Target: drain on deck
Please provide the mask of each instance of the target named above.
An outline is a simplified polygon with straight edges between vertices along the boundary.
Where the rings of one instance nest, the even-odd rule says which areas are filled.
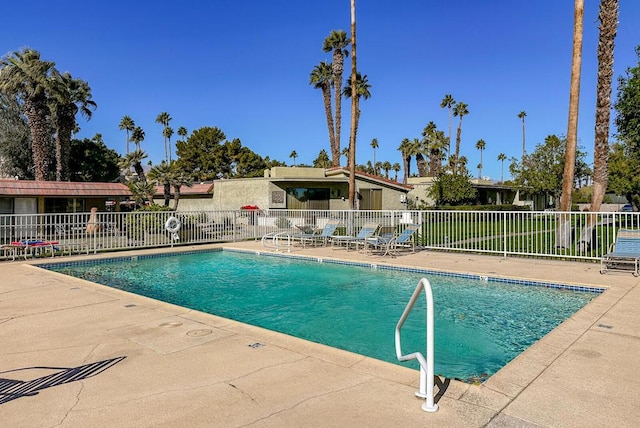
[[[200,337],[208,335],[212,333],[212,330],[208,329],[195,329],[187,332],[186,335],[192,337]]]
[[[255,349],[262,347],[266,346],[265,345],[261,343],[258,342],[248,345],[248,347]]]

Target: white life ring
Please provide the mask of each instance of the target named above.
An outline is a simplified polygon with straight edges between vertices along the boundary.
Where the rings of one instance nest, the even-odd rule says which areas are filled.
[[[169,217],[165,224],[165,229],[169,232],[173,234],[177,233],[180,229],[181,227],[181,223],[176,217],[172,216],[170,217]]]

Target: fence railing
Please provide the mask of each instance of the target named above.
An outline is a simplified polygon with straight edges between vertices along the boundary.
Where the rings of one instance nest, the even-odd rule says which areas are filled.
[[[375,221],[386,231],[399,231],[409,223],[420,224],[417,240],[417,245],[425,249],[517,256],[550,257],[570,259],[598,260],[615,238],[618,228],[640,228],[640,214],[624,212],[597,213],[577,212],[424,211],[357,211],[295,210],[232,210],[225,211],[153,212],[98,212],[93,222],[90,213],[7,215],[0,215],[0,245],[25,240],[39,240],[71,245],[91,252],[258,239],[270,232],[300,233],[304,225],[320,229],[330,219],[339,219],[341,224],[336,233],[354,235],[365,222]],[[165,225],[170,216],[175,216],[182,224],[176,236],[166,230]]]

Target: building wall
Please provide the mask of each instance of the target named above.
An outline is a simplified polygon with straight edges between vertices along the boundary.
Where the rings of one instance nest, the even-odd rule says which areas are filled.
[[[275,190],[275,188],[270,186],[269,181],[262,178],[251,178],[248,179],[217,180],[214,185],[213,194],[213,205],[212,209],[219,210],[237,210],[246,205],[256,205],[260,208],[268,208],[271,195],[270,190]]]

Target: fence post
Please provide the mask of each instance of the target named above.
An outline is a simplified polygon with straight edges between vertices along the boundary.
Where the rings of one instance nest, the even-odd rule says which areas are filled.
[[[507,259],[507,241],[508,243],[507,236],[507,211],[503,212],[503,257]]]

